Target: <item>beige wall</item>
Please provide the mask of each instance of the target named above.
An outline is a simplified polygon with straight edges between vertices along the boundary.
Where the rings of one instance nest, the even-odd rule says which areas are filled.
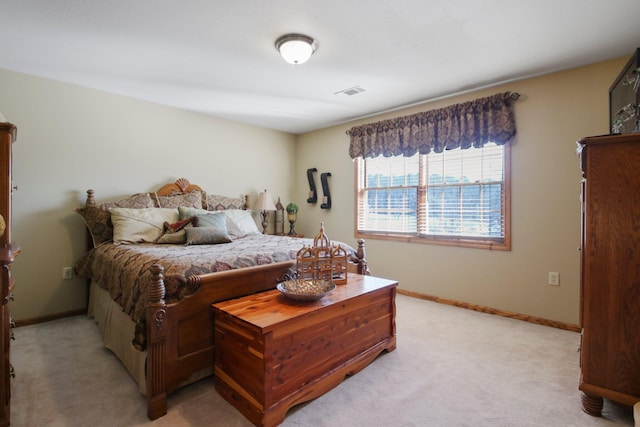
[[[285,204],[294,200],[300,207],[297,231],[312,237],[324,221],[330,238],[354,244],[354,167],[348,155],[349,140],[344,132],[353,125],[440,107],[506,90],[521,92],[522,98],[515,106],[518,135],[512,150],[512,251],[507,252],[367,240],[367,257],[375,275],[397,279],[403,289],[573,324],[578,324],[579,280],[579,172],[575,141],[582,136],[608,133],[608,87],[628,58],[622,58],[462,95],[298,136],[254,127],[0,69],[0,112],[18,126],[18,140],[14,147],[14,179],[19,188],[13,197],[14,238],[24,250],[13,270],[17,285],[11,313],[20,321],[84,308],[87,287],[82,279],[61,280],[61,267],[70,266],[85,252],[84,224],[72,210],[84,202],[86,188],[94,188],[98,201],[111,200],[140,191],[151,191],[182,176],[214,193],[226,195],[250,194],[255,201],[257,193],[266,187]],[[332,172],[329,181],[333,202],[331,211],[306,203],[308,188],[306,169],[317,167],[316,184],[321,198],[320,172]],[[548,271],[561,272],[561,286],[553,287],[546,284]]]
[[[62,268],[73,264],[86,251],[84,223],[74,209],[84,203],[87,188],[95,189],[98,201],[113,200],[136,192],[153,191],[163,184],[184,176],[210,193],[234,196],[248,193],[256,202],[258,193],[267,187],[273,195],[288,199],[294,184],[290,179],[295,161],[295,137],[289,134],[236,123],[102,92],[0,69],[0,110],[7,120],[18,126],[18,137],[14,147],[14,182],[19,187],[13,198],[13,238],[24,249],[14,266],[13,273],[17,283],[11,312],[18,321],[81,309],[86,305],[86,284],[82,279],[61,280]]]
[[[508,252],[429,245],[367,240],[367,258],[375,275],[399,280],[402,289],[572,324],[579,324],[579,264],[580,226],[579,183],[581,178],[576,151],[576,141],[584,136],[608,133],[608,88],[628,58],[615,60],[486,89],[298,136],[295,174],[297,183],[295,198],[300,207],[297,231],[311,235],[316,233],[320,222],[324,222],[330,238],[354,243],[354,166],[348,155],[349,138],[344,132],[354,125],[441,107],[509,90],[523,94],[515,106],[518,134],[512,149],[512,250]],[[331,172],[330,183],[333,205],[330,211],[306,203],[307,193],[306,168],[318,167],[317,186],[320,172]],[[560,273],[560,287],[546,284],[551,271]]]

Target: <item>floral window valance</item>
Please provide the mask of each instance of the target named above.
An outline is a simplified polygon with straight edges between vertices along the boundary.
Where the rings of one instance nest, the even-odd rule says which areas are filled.
[[[381,155],[386,157],[401,156],[410,157],[417,153],[426,154],[433,152],[439,153],[446,149],[481,147],[490,141],[502,145],[512,140],[516,134],[516,130],[512,104],[520,95],[506,92],[442,108],[353,127],[347,133],[351,139],[349,151],[351,158],[372,158]]]

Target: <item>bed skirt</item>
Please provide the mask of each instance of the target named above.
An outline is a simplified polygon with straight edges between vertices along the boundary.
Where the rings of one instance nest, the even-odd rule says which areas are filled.
[[[146,396],[146,375],[145,371],[146,351],[138,351],[132,344],[135,328],[135,324],[116,302],[111,299],[108,292],[92,282],[90,286],[88,309],[88,316],[94,319],[97,323],[102,336],[103,346],[115,354],[138,385],[138,390]],[[190,376],[181,386],[189,384],[211,375],[213,371],[212,367],[197,372]]]

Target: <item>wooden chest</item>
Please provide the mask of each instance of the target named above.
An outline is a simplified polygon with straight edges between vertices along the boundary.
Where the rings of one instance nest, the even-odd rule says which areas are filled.
[[[215,387],[220,394],[257,426],[274,426],[281,423],[292,406],[316,398],[339,384],[346,376],[356,373],[376,358],[383,350],[392,351],[396,347],[395,326],[395,298],[397,282],[369,276],[349,274],[347,284],[337,286],[335,290],[321,300],[312,302],[298,302],[288,299],[277,290],[269,291],[213,305],[215,316]]]

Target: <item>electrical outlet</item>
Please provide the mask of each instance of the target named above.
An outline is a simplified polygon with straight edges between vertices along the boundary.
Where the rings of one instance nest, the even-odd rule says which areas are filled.
[[[560,273],[558,272],[549,272],[548,275],[548,284],[554,286],[559,286],[560,284]]]
[[[62,274],[62,279],[65,280],[69,280],[73,278],[73,271],[72,267],[63,267]]]

